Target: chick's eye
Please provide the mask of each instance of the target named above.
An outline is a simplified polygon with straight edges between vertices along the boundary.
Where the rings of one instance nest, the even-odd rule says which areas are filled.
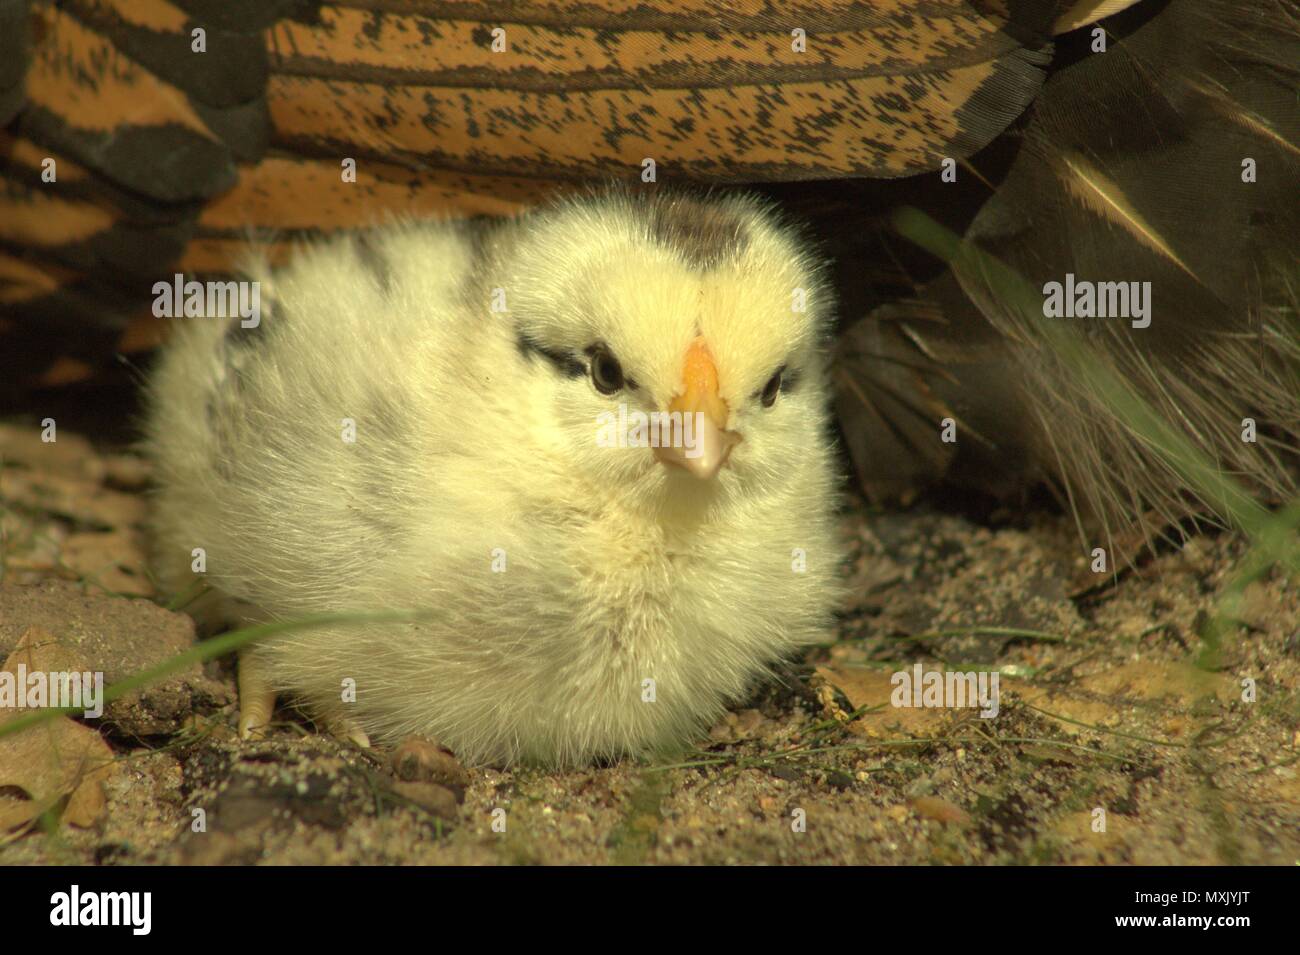
[[[619,362],[606,346],[596,345],[590,351],[590,371],[593,384],[601,394],[610,395],[620,390],[625,382],[623,371]]]
[[[785,370],[784,366],[778,369],[768,381],[764,387],[761,394],[761,400],[764,407],[772,407],[781,389]]]

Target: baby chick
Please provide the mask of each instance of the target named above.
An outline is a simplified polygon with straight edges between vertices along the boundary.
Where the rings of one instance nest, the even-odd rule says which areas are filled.
[[[292,694],[327,725],[360,741],[420,735],[450,747],[465,763],[570,765],[678,746],[717,718],[779,659],[826,636],[839,591],[840,545],[833,525],[838,480],[829,433],[825,343],[831,303],[820,269],[793,232],[756,199],[611,190],[570,198],[486,230],[465,224],[405,224],[308,248],[282,270],[253,266],[264,309],[260,323],[183,319],[152,378],[148,436],[157,465],[156,540],[159,576],[176,591],[193,582],[194,550],[202,547],[206,577],[230,622],[290,619],[312,614],[400,609],[427,611],[411,621],[337,625],[282,633],[244,652],[240,658],[241,735],[265,726],[279,691]]]

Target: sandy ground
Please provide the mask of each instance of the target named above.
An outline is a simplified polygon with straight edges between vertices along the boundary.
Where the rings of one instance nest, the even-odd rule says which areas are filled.
[[[463,770],[449,754],[414,739],[396,752],[365,751],[325,736],[287,709],[267,740],[242,743],[234,738],[234,684],[228,663],[194,664],[110,704],[101,720],[57,719],[0,739],[0,862],[132,864],[561,863],[833,863],[1300,864],[1300,593],[1277,572],[1251,585],[1221,645],[1205,638],[1245,546],[1231,535],[1195,538],[1116,580],[1090,573],[1067,519],[1033,508],[976,521],[923,506],[899,513],[870,513],[856,505],[842,521],[853,546],[853,599],[842,615],[839,640],[796,661],[673,761],[596,767],[578,772]],[[181,652],[195,643],[190,618],[160,606],[143,566],[141,531],[148,468],[128,454],[99,452],[72,433],[44,443],[35,429],[0,425],[0,657],[6,667],[101,670],[110,684]],[[998,715],[984,718],[977,707],[894,707],[890,677],[919,663],[925,668],[999,674]]]

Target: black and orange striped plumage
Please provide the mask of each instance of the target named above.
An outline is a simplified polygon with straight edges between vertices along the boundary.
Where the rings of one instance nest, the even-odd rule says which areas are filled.
[[[407,215],[500,216],[597,177],[639,181],[648,158],[662,181],[750,186],[771,195],[809,223],[835,261],[842,306],[838,412],[863,488],[882,497],[953,478],[999,491],[1024,478],[1050,477],[1093,519],[1158,528],[1191,513],[1215,513],[1215,503],[1186,495],[1173,476],[1144,466],[1146,452],[1054,360],[1047,340],[970,279],[947,269],[890,231],[890,212],[916,205],[1038,284],[1069,271],[1155,281],[1164,316],[1144,339],[1107,325],[1091,341],[1202,450],[1270,501],[1295,492],[1293,456],[1300,439],[1295,298],[1300,121],[1295,102],[1300,32],[1293,3],[1264,0],[1243,7],[1221,0],[819,0],[776,9],[765,3],[507,2],[404,0],[0,0],[0,375],[10,399],[115,373],[115,354],[147,352],[167,327],[149,314],[151,284],[178,271],[204,277],[229,272],[252,235],[279,258],[297,241]],[[1249,404],[1267,440],[1244,451],[1225,423]],[[953,416],[972,439],[954,447],[938,441],[938,420]],[[1241,183],[1242,157],[1258,162],[1258,181]],[[944,159],[957,161],[956,183],[940,177]],[[343,160],[356,161],[355,182],[340,175]]]

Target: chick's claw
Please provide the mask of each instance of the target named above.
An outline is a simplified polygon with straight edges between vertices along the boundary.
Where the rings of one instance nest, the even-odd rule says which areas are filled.
[[[276,693],[265,677],[255,654],[245,651],[240,653],[238,669],[239,706],[238,735],[243,740],[264,738],[273,714],[276,701]]]
[[[353,722],[345,717],[329,716],[323,720],[325,729],[337,739],[343,742],[350,742],[363,749],[369,749],[371,745],[368,735]]]

